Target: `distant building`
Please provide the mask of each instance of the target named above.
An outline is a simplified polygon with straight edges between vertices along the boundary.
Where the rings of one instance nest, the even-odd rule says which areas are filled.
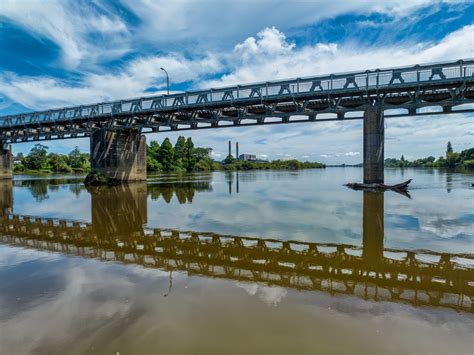
[[[248,161],[255,161],[257,160],[257,156],[254,154],[241,154],[238,158],[239,160]]]

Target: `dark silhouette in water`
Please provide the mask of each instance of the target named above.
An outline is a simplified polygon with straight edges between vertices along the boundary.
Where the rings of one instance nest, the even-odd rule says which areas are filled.
[[[405,181],[405,182],[393,185],[388,185],[381,183],[366,184],[356,183],[348,183],[344,185],[352,189],[357,190],[377,192],[383,192],[389,190],[394,191],[403,195],[409,198],[411,198],[408,191],[408,187],[412,179]]]

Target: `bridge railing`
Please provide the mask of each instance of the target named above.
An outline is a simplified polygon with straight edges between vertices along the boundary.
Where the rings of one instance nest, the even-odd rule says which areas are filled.
[[[261,83],[187,92],[169,95],[163,95],[72,107],[0,117],[0,127],[8,127],[39,123],[81,120],[104,116],[109,117],[122,114],[128,114],[178,110],[188,108],[205,108],[209,105],[243,103],[257,100],[290,101],[294,98],[332,94],[344,92],[350,93],[354,92],[392,88],[398,88],[415,84],[437,84],[461,79],[466,80],[474,80],[474,60],[460,60],[458,61],[398,68],[369,70],[361,72],[355,72]]]

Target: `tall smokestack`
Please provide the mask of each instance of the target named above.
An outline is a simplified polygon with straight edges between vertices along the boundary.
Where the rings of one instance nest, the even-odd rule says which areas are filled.
[[[228,156],[231,156],[231,142],[229,139],[228,144]]]
[[[240,143],[236,142],[236,159],[240,158],[239,157],[239,144]]]

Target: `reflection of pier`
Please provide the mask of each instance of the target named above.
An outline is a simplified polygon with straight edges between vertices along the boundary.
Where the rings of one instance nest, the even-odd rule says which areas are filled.
[[[7,215],[12,212],[13,204],[13,196],[12,181],[10,180],[0,180],[0,217],[4,218]]]
[[[14,215],[7,209],[3,215],[0,228],[0,243],[69,254],[102,260],[136,264],[163,269],[169,271],[178,270],[199,275],[243,281],[260,282],[303,290],[320,290],[336,294],[346,294],[379,301],[407,302],[416,305],[426,305],[451,308],[461,311],[474,312],[474,270],[461,265],[464,258],[474,262],[474,255],[465,255],[383,248],[383,194],[364,193],[364,234],[362,247],[340,244],[284,241],[172,230],[142,228],[146,218],[146,192],[132,185],[111,191],[92,193],[93,222],[89,223]],[[115,203],[117,198],[126,201],[121,204]]]
[[[0,242],[25,247],[66,253],[81,256],[161,268],[168,270],[181,270],[194,274],[248,281],[265,282],[269,284],[308,290],[324,290],[333,293],[354,294],[366,298],[409,302],[418,305],[442,306],[471,311],[474,298],[474,271],[457,266],[456,258],[474,258],[470,255],[453,255],[430,252],[417,252],[394,249],[384,249],[385,256],[376,261],[364,256],[366,248],[340,244],[308,243],[228,236],[213,234],[154,229],[135,236],[110,235],[106,237],[97,234],[93,225],[67,221],[11,215],[2,224]],[[421,261],[421,257],[432,261]]]
[[[92,200],[92,223],[16,215],[12,213],[13,197],[11,182],[7,181],[0,184],[0,242],[11,245],[70,254],[102,260],[130,263],[172,271],[177,270],[199,275],[243,281],[260,282],[303,290],[320,290],[336,294],[348,294],[379,301],[407,302],[416,305],[430,305],[474,312],[474,255],[453,254],[384,248],[383,194],[364,192],[363,229],[363,247],[340,244],[285,241],[182,231],[143,228],[147,221],[146,201],[150,186],[139,184],[90,191]],[[464,267],[465,261],[471,262],[471,267]]]

